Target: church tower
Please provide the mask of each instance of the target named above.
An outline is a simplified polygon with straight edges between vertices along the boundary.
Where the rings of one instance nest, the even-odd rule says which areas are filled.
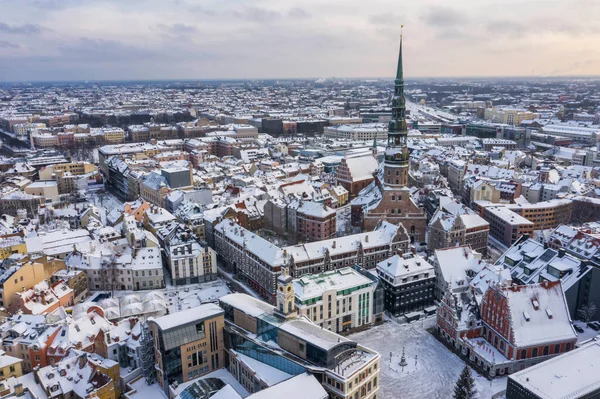
[[[401,35],[396,76],[392,101],[392,117],[388,126],[388,138],[383,163],[373,183],[364,189],[367,194],[379,190],[379,201],[370,203],[363,201],[360,195],[351,202],[352,225],[367,230],[373,230],[382,220],[395,225],[402,224],[412,243],[425,241],[425,234],[427,223],[427,217],[424,211],[420,208],[412,197],[409,185],[409,153],[407,145],[408,130],[406,120],[406,104],[404,94],[402,39]]]
[[[406,106],[404,94],[403,64],[402,55],[402,34],[401,36],[396,77],[395,82],[394,95],[392,101],[392,117],[388,126],[388,141],[384,160],[383,179],[383,183],[388,186],[396,188],[404,187],[408,186],[409,154],[407,144],[407,138],[408,132],[406,120]]]
[[[293,289],[292,278],[288,272],[288,267],[282,267],[282,273],[278,276],[277,283],[277,307],[279,312],[287,318],[296,316],[295,301],[295,294]]]

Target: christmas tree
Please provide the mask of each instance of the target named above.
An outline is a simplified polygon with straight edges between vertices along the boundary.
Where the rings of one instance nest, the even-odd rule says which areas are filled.
[[[470,368],[466,364],[455,386],[453,398],[458,399],[474,399],[477,392],[475,388],[475,381],[471,374]]]

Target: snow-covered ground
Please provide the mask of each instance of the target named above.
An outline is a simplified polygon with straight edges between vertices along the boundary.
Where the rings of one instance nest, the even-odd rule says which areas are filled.
[[[577,332],[578,336],[577,342],[580,343],[595,337],[600,334],[600,331],[596,331],[588,327],[585,322],[579,321],[574,321],[573,325],[574,324],[577,325],[583,329],[585,331],[582,333],[578,333]]]
[[[117,210],[123,211],[123,202],[108,191],[103,191],[99,192],[88,192],[88,201],[93,204],[99,208],[104,209],[107,214],[114,209],[119,209]]]
[[[350,207],[348,206],[339,209],[336,214],[336,228],[338,236],[344,236],[350,234],[351,211]]]
[[[354,340],[365,346],[378,351],[381,355],[380,382],[381,396],[386,399],[451,398],[455,383],[464,366],[464,362],[424,329],[432,326],[435,321],[435,317],[431,317],[426,320],[401,325],[393,321],[350,336]],[[472,370],[476,382],[478,393],[477,398],[486,399],[506,389],[506,377],[489,380]],[[403,346],[407,365],[404,369],[399,365]]]

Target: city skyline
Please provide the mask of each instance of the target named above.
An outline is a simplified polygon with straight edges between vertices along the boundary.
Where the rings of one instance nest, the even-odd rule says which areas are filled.
[[[600,5],[588,0],[571,2],[509,1],[458,1],[441,6],[435,1],[399,4],[389,0],[375,0],[368,3],[331,0],[324,3],[315,0],[278,2],[265,0],[250,3],[244,0],[218,1],[133,1],[53,0],[0,0],[0,81],[231,79],[254,79],[392,77],[394,73],[394,55],[401,24],[405,24],[406,77],[485,77],[592,76],[600,74],[597,67],[600,57],[589,50],[600,37],[600,30],[588,16],[600,10]]]

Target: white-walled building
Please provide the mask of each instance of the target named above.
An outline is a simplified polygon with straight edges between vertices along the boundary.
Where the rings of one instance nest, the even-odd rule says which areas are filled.
[[[298,313],[305,316],[322,327],[335,332],[342,332],[372,324],[373,317],[373,295],[376,284],[370,279],[351,268],[349,267],[317,274],[309,274],[292,281],[295,294],[295,302]]]

